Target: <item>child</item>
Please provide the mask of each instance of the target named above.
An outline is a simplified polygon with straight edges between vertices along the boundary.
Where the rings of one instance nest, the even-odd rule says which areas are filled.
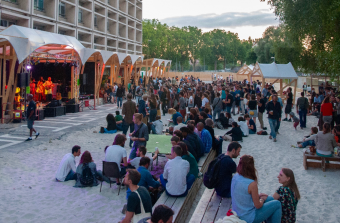
[[[244,119],[244,118],[240,116],[238,119],[238,122],[237,123],[240,127],[243,134],[243,137],[247,137],[249,134],[249,132],[247,124]]]
[[[118,111],[116,111],[116,115],[115,118],[116,122],[121,121],[123,120],[123,116],[119,114],[121,113]]]
[[[223,137],[223,138],[226,142],[227,140],[232,141],[243,141],[242,138],[242,134],[243,134],[240,128],[236,122],[233,122],[232,125],[232,129],[226,133]]]
[[[294,123],[294,127],[296,131],[297,129],[296,128],[299,124],[299,118],[295,116],[294,112],[290,112],[290,118],[292,118]]]
[[[249,130],[249,134],[256,134],[256,125],[253,119],[251,118],[250,117],[247,113],[244,117],[246,121],[247,119],[247,123]]]
[[[299,145],[296,145],[300,148],[305,148],[307,146],[315,146],[315,141],[314,141],[318,132],[318,128],[316,127],[312,127],[311,130],[311,135],[308,137],[303,139],[303,142],[297,144]]]

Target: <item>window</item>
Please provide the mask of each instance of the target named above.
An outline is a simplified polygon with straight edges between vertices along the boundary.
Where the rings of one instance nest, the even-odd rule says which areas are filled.
[[[44,0],[34,0],[34,9],[36,10],[43,11],[44,9]]]
[[[59,4],[59,16],[61,17],[65,17],[66,10],[65,3],[61,2]]]
[[[7,27],[12,26],[10,25],[15,25],[15,22],[10,21],[6,20],[0,20],[0,26]]]
[[[110,31],[109,26],[109,21],[107,21],[107,31],[109,32]]]
[[[35,29],[39,30],[44,31],[44,26],[39,25],[35,25],[34,27],[33,25],[33,29]]]
[[[66,35],[66,31],[64,30],[58,30],[58,34],[65,35]]]
[[[82,34],[78,34],[78,41],[83,41],[83,35]]]
[[[82,9],[78,9],[78,21],[79,23],[83,23],[83,14]]]
[[[97,44],[98,42],[98,38],[96,36],[94,39],[94,43]]]
[[[97,27],[97,15],[94,15],[94,26]]]

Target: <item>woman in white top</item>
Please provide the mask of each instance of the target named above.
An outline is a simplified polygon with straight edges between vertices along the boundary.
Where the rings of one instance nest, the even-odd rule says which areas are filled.
[[[246,109],[246,114],[248,112],[249,108],[248,109],[249,96],[250,98],[249,93],[246,93],[244,97],[243,102],[246,108],[245,111]]]
[[[188,107],[190,112],[190,108],[193,108],[194,106],[194,100],[193,93],[191,90],[189,93]]]

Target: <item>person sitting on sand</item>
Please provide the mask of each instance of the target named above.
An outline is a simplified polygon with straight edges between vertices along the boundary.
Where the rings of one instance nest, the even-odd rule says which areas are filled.
[[[100,133],[108,133],[112,134],[117,132],[117,126],[115,118],[113,115],[114,114],[109,113],[106,118],[107,124],[107,128],[101,127]]]
[[[145,214],[150,216],[147,217],[151,217],[152,209],[152,203],[150,195],[148,191],[145,187],[141,186],[137,186],[141,178],[141,175],[137,170],[133,169],[128,169],[124,179],[124,184],[127,185],[132,192],[128,198],[127,205],[127,209],[125,214],[125,218],[120,222],[123,223],[138,222],[139,220],[137,216],[137,215],[141,214],[141,211],[143,207]],[[143,206],[142,208],[141,205]]]
[[[315,139],[318,132],[318,128],[317,127],[313,127],[311,128],[311,132],[310,136],[303,139],[303,142],[298,143],[297,147],[298,146],[300,148],[305,148],[307,146],[315,146]]]
[[[249,134],[256,134],[257,131],[255,122],[254,121],[249,115],[250,114],[246,114],[244,117],[244,118],[247,122],[247,123]]]
[[[243,155],[240,159],[237,169],[237,173],[233,176],[231,186],[232,208],[237,214],[240,219],[245,221],[248,223],[260,223],[266,221],[273,223],[281,223],[281,219],[282,213],[281,203],[270,196],[260,196],[258,192],[258,188],[257,171],[256,171],[253,157],[249,155]]]
[[[190,169],[190,165],[188,161],[182,159],[182,150],[180,146],[174,146],[173,149],[175,158],[166,162],[164,169],[164,173],[160,175],[160,179],[161,183],[165,189],[168,196],[177,197],[182,197],[186,196],[194,181],[196,180],[193,174],[188,175]]]
[[[157,119],[153,122],[149,123],[153,134],[156,134],[161,135],[163,131],[163,123],[161,119],[161,116],[157,115],[156,118]]]
[[[111,181],[105,176],[103,176],[102,171],[96,169],[96,165],[93,161],[91,154],[89,151],[85,151],[81,157],[79,164],[76,170],[77,178],[76,183],[74,187],[90,187],[99,185],[97,179],[101,180],[105,180],[108,184]]]
[[[64,156],[62,160],[56,173],[56,179],[59,183],[60,182],[71,180],[75,180],[77,179],[76,170],[76,166],[75,157],[80,156],[81,152],[81,147],[77,145],[75,145],[72,149],[72,153],[69,153]]]
[[[230,140],[228,141],[242,141],[242,134],[243,134],[240,128],[235,121],[234,123],[233,121],[232,125],[232,129],[226,133],[223,137],[224,140],[226,141]]]
[[[127,160],[127,153],[124,147],[126,139],[126,136],[123,134],[117,134],[114,141],[112,146],[107,147],[105,151],[104,149],[105,155],[105,161],[108,162],[113,162],[117,163],[120,173],[120,175],[121,177],[125,175],[126,174]],[[116,178],[117,185],[120,185],[120,181],[118,177],[117,180]],[[121,162],[123,161],[123,163],[121,166]]]
[[[224,197],[230,198],[231,196],[230,188],[231,186],[232,176],[236,171],[237,166],[233,159],[238,157],[242,147],[238,142],[232,142],[228,145],[228,149],[226,153],[219,156],[220,159],[221,157],[220,166],[218,170],[218,178],[220,179],[217,184],[215,188],[217,195]]]
[[[282,210],[282,215],[281,222],[287,222],[292,223],[296,222],[296,210],[298,202],[300,198],[300,194],[296,183],[294,174],[292,170],[288,168],[282,168],[277,178],[278,178],[279,183],[282,184],[276,191],[273,196],[274,199],[279,201],[281,202]],[[268,197],[268,195],[264,194],[260,194],[260,197]]]
[[[325,122],[323,126],[323,131],[319,131],[316,136],[315,138],[316,152],[317,155],[323,157],[333,157],[332,152],[337,145],[334,136],[331,132],[331,127],[330,123],[326,122]]]
[[[249,135],[249,131],[248,126],[245,120],[241,115],[239,118],[238,116],[238,120],[237,124],[241,127],[240,128],[243,134],[243,135],[241,136],[246,137]]]

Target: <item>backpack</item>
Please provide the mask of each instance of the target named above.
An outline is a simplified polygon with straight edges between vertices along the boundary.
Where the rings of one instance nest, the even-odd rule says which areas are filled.
[[[87,163],[83,165],[82,169],[83,169],[82,173],[80,177],[80,181],[82,185],[91,186],[92,186],[94,182],[94,178],[91,170],[88,163]]]
[[[222,122],[216,121],[215,124],[218,129],[224,129],[223,125],[220,123]]]
[[[219,172],[221,161],[225,156],[224,154],[220,154],[220,155],[210,162],[207,172],[204,174],[203,181],[204,185],[209,189],[211,189],[215,188],[218,183],[219,179]]]

